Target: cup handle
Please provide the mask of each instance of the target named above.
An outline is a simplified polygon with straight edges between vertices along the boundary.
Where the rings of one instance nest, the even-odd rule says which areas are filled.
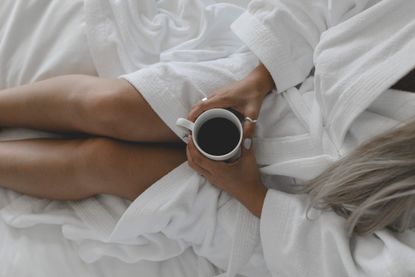
[[[177,125],[185,128],[189,130],[189,131],[193,131],[194,127],[194,123],[184,118],[179,118],[178,120],[177,118],[176,125]]]
[[[178,118],[176,122],[176,125],[184,128],[192,132],[193,132],[194,128],[194,123],[184,118]],[[184,139],[186,142],[186,144],[188,140],[185,136]]]

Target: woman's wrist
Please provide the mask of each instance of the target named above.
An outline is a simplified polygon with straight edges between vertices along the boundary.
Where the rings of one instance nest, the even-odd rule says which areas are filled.
[[[275,88],[275,84],[273,79],[271,75],[263,64],[261,64],[255,68],[245,79],[250,85],[252,89],[259,93],[261,96],[265,97],[267,94],[269,92]]]

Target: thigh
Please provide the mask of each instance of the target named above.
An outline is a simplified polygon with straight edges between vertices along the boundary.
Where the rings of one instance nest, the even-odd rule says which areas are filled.
[[[131,140],[135,141],[154,142],[167,142],[184,143],[176,134],[159,116],[146,100],[141,93],[130,85],[132,90],[129,94],[125,93],[125,105],[120,106],[124,108],[125,113],[123,122],[125,122],[124,127],[127,131],[125,135],[127,138],[131,136]],[[131,97],[131,101],[127,100]]]
[[[73,0],[69,1],[53,0],[44,1],[40,0],[4,0],[0,6],[0,89],[8,88],[60,75],[76,73],[81,74],[96,75],[96,70],[91,58],[84,28],[83,10],[84,0]]]
[[[183,143],[180,139],[171,129],[159,116],[142,95],[141,92],[124,79],[109,79],[90,76],[81,76],[85,83],[80,85],[76,89],[76,96],[70,96],[75,99],[76,106],[80,107],[73,117],[76,130],[85,133],[113,138],[133,142],[142,142]]]
[[[185,150],[182,146],[178,146],[173,144],[143,144],[124,142],[115,140],[95,138],[90,140],[85,149],[82,170],[84,174],[83,180],[94,188],[95,193],[116,195],[128,199],[133,200],[159,179],[178,166],[186,160]]]

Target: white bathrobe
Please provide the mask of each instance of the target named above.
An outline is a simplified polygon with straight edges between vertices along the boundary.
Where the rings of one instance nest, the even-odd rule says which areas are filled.
[[[401,92],[386,90],[415,66],[415,23],[413,15],[415,11],[415,1],[283,1],[253,1],[248,11],[234,23],[233,30],[264,63],[272,75],[279,91],[283,93],[311,136],[320,147],[321,154],[326,157],[289,161],[290,168],[280,159],[270,166],[262,168],[268,172],[307,178],[319,173],[324,167],[324,161],[344,155],[358,144],[372,136],[414,116],[414,98]],[[273,276],[415,276],[415,233],[411,230],[399,236],[386,231],[380,231],[371,236],[348,238],[344,232],[342,220],[332,213],[323,213],[314,220],[306,220],[307,199],[271,190],[267,195],[261,218],[261,238],[266,262]],[[301,101],[301,90],[292,87],[305,79],[314,65],[316,71],[309,89],[314,91],[314,102]],[[306,172],[311,166],[312,172]]]
[[[262,107],[254,143],[256,154],[266,185],[272,188],[268,191],[260,220],[251,215],[239,202],[213,187],[184,163],[157,182],[139,197],[123,212],[122,203],[100,198],[70,204],[77,216],[64,217],[50,206],[39,202],[40,207],[48,207],[41,217],[19,201],[2,210],[2,217],[13,225],[22,227],[42,222],[62,225],[66,237],[77,242],[80,255],[85,261],[92,262],[107,254],[132,263],[138,260],[160,260],[179,255],[189,247],[231,277],[237,273],[247,276],[413,276],[415,272],[415,236],[412,230],[400,235],[382,230],[371,236],[347,238],[344,229],[344,220],[331,212],[316,214],[312,221],[306,217],[307,197],[287,194],[277,189],[297,180],[307,180],[317,175],[333,162],[364,141],[415,116],[415,94],[387,89],[415,66],[414,20],[415,2],[400,0],[368,1],[359,0],[331,1],[305,1],[295,0],[253,1],[244,14],[241,5],[211,4],[215,1],[168,1],[148,2],[136,1],[88,0],[86,4],[87,35],[97,71],[104,76],[122,76],[137,88],[164,122],[181,138],[186,132],[175,125],[176,119],[187,115],[192,105],[216,89],[246,76],[260,61],[269,69],[278,89],[267,97]]]

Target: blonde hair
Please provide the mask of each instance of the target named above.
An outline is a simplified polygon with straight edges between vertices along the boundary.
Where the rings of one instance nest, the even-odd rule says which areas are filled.
[[[339,161],[305,186],[304,190],[311,195],[313,207],[324,209],[332,209],[338,214],[346,218],[346,227],[349,233],[356,232],[360,234],[369,234],[384,228],[388,228],[394,231],[402,232],[413,226],[415,203],[415,119],[407,124],[383,134],[360,146],[349,155]]]

